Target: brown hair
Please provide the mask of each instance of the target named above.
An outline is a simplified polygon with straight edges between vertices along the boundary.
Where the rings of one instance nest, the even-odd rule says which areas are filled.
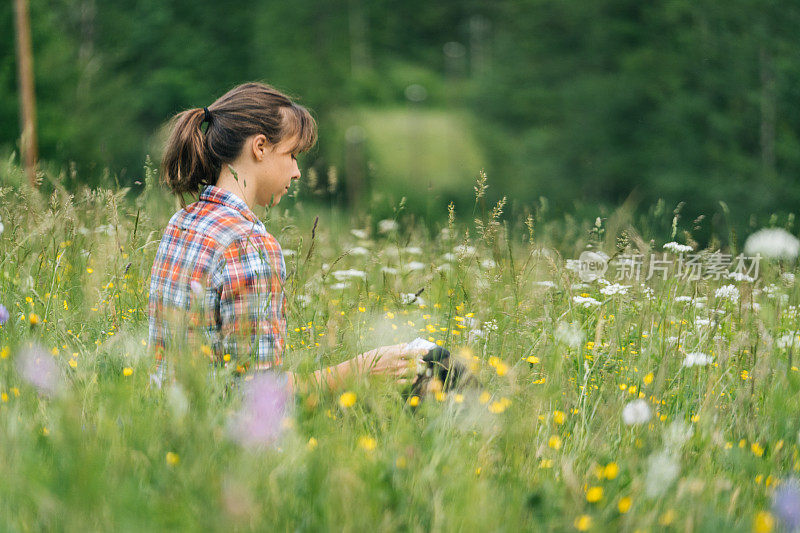
[[[182,193],[197,193],[203,186],[215,183],[224,164],[229,163],[238,157],[246,139],[252,135],[264,134],[271,144],[277,144],[283,140],[298,137],[291,151],[296,154],[308,150],[315,144],[317,136],[317,125],[307,108],[296,104],[287,96],[269,85],[259,82],[248,82],[233,88],[207,107],[210,117],[205,133],[201,129],[205,115],[204,108],[186,110],[173,117],[169,125],[169,135],[161,165],[161,180],[174,194],[179,195],[184,206]]]

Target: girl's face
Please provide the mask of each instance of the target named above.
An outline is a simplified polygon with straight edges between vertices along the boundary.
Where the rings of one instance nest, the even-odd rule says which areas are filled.
[[[255,200],[258,205],[273,206],[279,202],[283,195],[288,193],[292,181],[300,178],[300,173],[295,154],[291,153],[290,149],[294,144],[294,139],[287,139],[275,145],[269,144],[263,135],[258,137],[255,141],[260,151],[256,158],[256,177],[257,183]]]

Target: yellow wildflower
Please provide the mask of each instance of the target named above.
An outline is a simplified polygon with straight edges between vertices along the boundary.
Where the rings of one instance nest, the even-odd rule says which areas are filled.
[[[344,408],[352,407],[355,403],[357,398],[355,393],[348,391],[344,393],[339,397],[339,405]]]
[[[631,497],[622,497],[618,503],[618,509],[621,514],[625,514],[630,510],[632,503]]]
[[[133,369],[130,367],[125,367],[123,370],[123,375],[126,377],[128,377],[132,375],[133,373]]]
[[[588,531],[592,524],[592,520],[590,516],[585,514],[576,518],[574,522],[574,527],[579,531]]]
[[[586,498],[587,502],[591,503],[595,503],[601,500],[603,496],[603,491],[602,487],[596,486],[589,488],[586,493]]]
[[[178,465],[180,461],[180,458],[178,454],[173,452],[167,452],[166,457],[166,462],[168,466],[172,467]]]
[[[553,449],[558,450],[560,449],[562,445],[562,441],[560,437],[556,435],[552,435],[549,439],[548,444],[549,447]]]
[[[775,523],[775,520],[771,513],[766,511],[760,511],[755,517],[753,523],[753,533],[769,533],[773,531]]]

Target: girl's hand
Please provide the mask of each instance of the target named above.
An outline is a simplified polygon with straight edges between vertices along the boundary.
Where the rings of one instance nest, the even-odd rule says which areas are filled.
[[[413,372],[416,367],[416,363],[428,350],[424,348],[410,349],[407,348],[407,343],[393,345],[380,347],[364,353],[357,357],[359,367],[363,370],[367,371],[372,374],[380,374],[393,376],[399,378],[407,376]]]

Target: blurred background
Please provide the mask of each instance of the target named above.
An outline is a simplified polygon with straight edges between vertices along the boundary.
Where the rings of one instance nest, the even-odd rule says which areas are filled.
[[[164,121],[183,109],[208,105],[233,86],[248,80],[267,81],[312,110],[321,128],[317,149],[301,157],[301,166],[318,197],[352,207],[383,201],[388,205],[406,196],[409,210],[444,218],[450,200],[462,212],[471,210],[476,176],[484,168],[490,180],[489,200],[508,195],[507,215],[533,209],[595,216],[626,201],[635,210],[674,210],[681,202],[684,216],[707,215],[712,222],[729,208],[731,224],[744,228],[779,218],[791,222],[800,193],[800,4],[792,1],[718,0],[568,0],[427,1],[345,0],[279,2],[256,0],[245,2],[134,0],[57,0],[30,3],[40,166],[70,189],[80,184],[131,186],[131,195],[140,190],[147,156],[158,165]],[[20,128],[12,1],[0,6],[0,117],[0,155],[6,166],[18,159]]]

